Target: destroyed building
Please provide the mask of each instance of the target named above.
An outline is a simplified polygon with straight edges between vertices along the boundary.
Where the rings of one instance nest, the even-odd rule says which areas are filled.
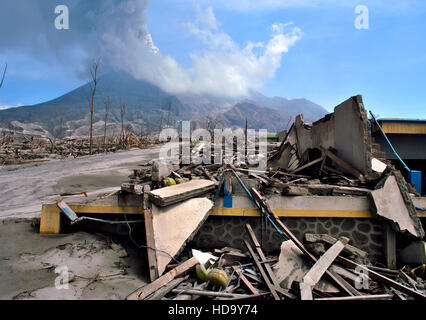
[[[332,113],[311,124],[304,123],[303,115],[299,115],[279,143],[271,143],[268,154],[268,169],[264,172],[250,170],[249,164],[169,165],[157,161],[141,165],[119,191],[112,194],[63,197],[49,201],[43,205],[40,232],[44,234],[55,234],[87,220],[96,221],[97,217],[130,224],[142,218],[145,242],[142,247],[147,251],[148,271],[151,283],[130,294],[128,299],[192,299],[203,296],[221,299],[284,299],[323,300],[392,299],[425,299],[425,270],[413,267],[426,263],[424,223],[426,202],[414,184],[388,160],[372,132],[373,125],[380,126],[379,122],[368,118],[361,96],[354,96],[337,106]],[[359,268],[366,270],[368,286],[359,286]],[[184,275],[195,268],[196,274]]]

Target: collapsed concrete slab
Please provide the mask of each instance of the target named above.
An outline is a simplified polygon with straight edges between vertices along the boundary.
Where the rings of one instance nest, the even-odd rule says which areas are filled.
[[[173,204],[201,195],[215,189],[216,185],[213,181],[201,179],[202,180],[194,180],[184,183],[178,185],[157,189],[148,193],[150,200],[160,207],[164,207]]]
[[[163,273],[166,267],[174,257],[178,256],[184,248],[186,244],[193,238],[200,228],[211,212],[213,207],[213,202],[206,198],[194,198],[181,203],[162,208],[152,205],[150,220],[151,228],[149,228],[152,233],[147,239],[147,246],[150,248],[155,248],[155,252],[156,266],[159,276]]]
[[[281,287],[288,290],[292,287],[293,282],[302,282],[303,278],[309,271],[308,265],[303,257],[302,251],[290,240],[282,242],[279,260],[272,268],[273,271]],[[339,289],[324,279],[320,279],[313,289],[315,289],[321,292],[332,293],[338,293]]]
[[[420,220],[417,215],[417,213],[411,198],[403,185],[407,184],[399,172],[394,171],[392,175],[388,175],[382,182],[378,184],[378,189],[372,191],[369,197],[373,213],[387,220],[391,221],[394,229],[402,233],[407,233],[413,236],[422,239],[425,234]]]

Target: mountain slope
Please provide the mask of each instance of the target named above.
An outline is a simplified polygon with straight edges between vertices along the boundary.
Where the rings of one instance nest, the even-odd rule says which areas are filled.
[[[162,113],[166,123],[170,109],[171,116],[180,118],[185,116],[185,109],[176,97],[143,80],[137,80],[124,73],[113,73],[100,77],[95,97],[95,122],[104,119],[105,111],[105,101],[109,95],[111,99],[110,106],[110,122],[120,122],[120,100],[126,105],[125,120],[132,122],[138,120],[146,126],[160,121]],[[89,100],[91,90],[88,83],[56,99],[41,104],[10,109],[0,111],[0,125],[5,128],[14,120],[24,123],[37,123],[54,135],[59,135],[61,118],[63,118],[65,130],[72,130],[83,125],[88,124],[90,111]],[[82,122],[83,118],[88,121]]]
[[[110,97],[110,105],[108,135],[119,135],[121,130],[120,101],[126,105],[125,120],[126,128],[136,133],[149,133],[156,132],[160,129],[160,125],[173,125],[180,120],[192,120],[200,127],[205,127],[207,120],[220,120],[220,126],[243,127],[247,117],[250,128],[263,128],[273,131],[279,131],[283,129],[289,124],[289,119],[302,112],[306,121],[315,121],[327,113],[325,109],[306,99],[300,99],[290,100],[278,97],[270,98],[254,91],[249,97],[230,98],[188,93],[174,95],[163,91],[158,87],[145,81],[136,79],[125,73],[120,72],[107,74],[99,77],[95,100],[94,135],[103,135],[106,98]],[[8,128],[12,122],[19,131],[33,132],[35,127],[43,135],[49,134],[56,137],[60,136],[62,121],[62,132],[64,137],[79,136],[85,136],[89,135],[90,115],[90,85],[86,84],[56,99],[32,106],[27,106],[4,110],[0,110],[0,127]]]
[[[257,92],[252,92],[249,99],[253,101],[257,104],[261,106],[277,110],[286,114],[294,118],[296,116],[300,114],[304,114],[304,120],[307,122],[313,122],[321,118],[325,115],[329,113],[325,108],[306,99],[288,99],[280,97],[276,97],[270,98],[263,95]]]
[[[218,118],[232,127],[240,127],[244,128],[246,119],[247,119],[249,128],[258,129],[266,129],[271,132],[278,132],[284,129],[289,122],[290,117],[284,113],[270,108],[264,108],[247,100],[236,104],[233,108],[231,108],[219,115]]]

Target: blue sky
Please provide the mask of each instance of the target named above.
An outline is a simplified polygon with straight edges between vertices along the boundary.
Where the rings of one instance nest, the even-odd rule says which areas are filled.
[[[422,1],[374,1],[268,0],[264,1],[236,0],[232,1],[212,0],[156,0],[150,2],[146,10],[147,25],[155,45],[164,56],[173,58],[181,69],[194,69],[194,56],[203,57],[211,50],[219,52],[217,47],[212,48],[188,27],[200,23],[206,23],[205,19],[201,21],[200,16],[206,17],[205,13],[213,14],[215,26],[211,27],[215,36],[223,35],[232,40],[232,46],[236,46],[242,50],[249,40],[253,43],[262,42],[265,46],[271,38],[271,25],[292,22],[291,26],[299,31],[297,39],[280,54],[279,67],[271,62],[272,74],[259,73],[258,69],[249,74],[259,75],[260,81],[253,83],[249,79],[248,85],[269,96],[281,96],[289,98],[306,98],[320,104],[330,111],[338,104],[353,95],[362,94],[367,109],[383,117],[426,118],[426,37],[426,3]],[[12,106],[38,103],[61,95],[85,82],[84,76],[75,72],[61,59],[55,59],[55,54],[49,51],[42,57],[33,54],[28,48],[16,46],[11,51],[0,47],[0,64],[8,61],[9,71],[4,86],[0,91],[0,106]],[[369,29],[356,30],[354,23],[356,18],[355,7],[361,3],[369,8]],[[203,76],[208,77],[208,69],[203,69]],[[199,26],[194,30],[206,30]],[[70,16],[72,33],[72,10]]]

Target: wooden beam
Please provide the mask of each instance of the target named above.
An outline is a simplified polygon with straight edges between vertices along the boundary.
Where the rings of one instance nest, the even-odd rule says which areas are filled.
[[[259,294],[259,292],[251,283],[245,276],[241,270],[235,266],[232,266],[232,268],[238,275],[243,282],[250,291],[252,294],[257,295]]]
[[[192,258],[179,265],[153,282],[137,290],[128,296],[125,300],[143,300],[150,295],[173,280],[176,277],[182,274],[190,269],[199,263],[196,257],[192,257]]]
[[[341,167],[348,171],[349,172],[358,179],[364,183],[365,179],[362,173],[343,160],[336,156],[335,154],[328,150],[320,146],[321,149],[327,157],[328,157]]]
[[[298,239],[294,235],[282,222],[271,209],[267,202],[265,200],[255,188],[251,188],[252,195],[266,211],[272,219],[276,225],[280,227],[282,232],[291,240],[294,242],[297,247],[301,250],[304,255],[314,263],[318,262],[317,261],[316,257],[311,254]],[[327,276],[333,280],[341,289],[347,293],[352,296],[354,295],[358,295],[356,290],[345,281],[344,279],[328,270],[326,272]]]
[[[224,298],[248,298],[253,297],[252,295],[240,294],[229,293],[225,292],[209,291],[202,290],[186,289],[176,289],[172,290],[173,293],[182,294],[194,295],[203,296],[221,297]]]
[[[364,266],[358,264],[350,260],[340,256],[337,259],[337,260],[348,267],[354,269],[358,268],[360,270],[364,270],[368,277],[374,280],[376,280],[392,287],[417,299],[426,299],[426,295],[416,290],[410,288],[397,282],[378,273]]]
[[[394,296],[390,294],[383,294],[381,295],[363,295],[359,296],[341,297],[317,298],[315,301],[343,301],[362,300],[391,300]]]
[[[313,287],[317,284],[323,275],[328,269],[334,261],[344,248],[349,241],[349,239],[343,237],[338,241],[322,255],[318,261],[314,265],[303,278],[303,282],[307,283]]]
[[[270,265],[266,262],[266,258],[261,248],[261,246],[256,237],[252,228],[250,224],[246,224],[246,228],[255,246],[257,252],[270,279],[272,283],[275,287],[280,287],[279,283]],[[287,294],[285,290],[283,290],[286,297],[293,299],[294,297],[293,295],[289,294]]]
[[[257,267],[261,274],[267,286],[275,300],[280,300],[280,299],[274,287],[274,286],[269,279],[262,265],[257,258],[255,253],[249,243],[245,240],[244,241],[244,242]]]
[[[202,170],[207,177],[217,185],[218,183],[218,182],[210,173],[205,167],[201,167]]]
[[[166,295],[180,284],[185,281],[190,277],[188,276],[185,277],[176,279],[175,279],[170,282],[166,285],[162,287],[153,294],[146,300],[160,300]]]
[[[323,157],[319,158],[308,163],[290,172],[294,174],[305,169],[318,163],[323,161],[325,158],[326,157]]]
[[[302,282],[298,285],[300,286],[301,300],[313,300],[312,289],[311,285],[307,284],[309,283]]]

